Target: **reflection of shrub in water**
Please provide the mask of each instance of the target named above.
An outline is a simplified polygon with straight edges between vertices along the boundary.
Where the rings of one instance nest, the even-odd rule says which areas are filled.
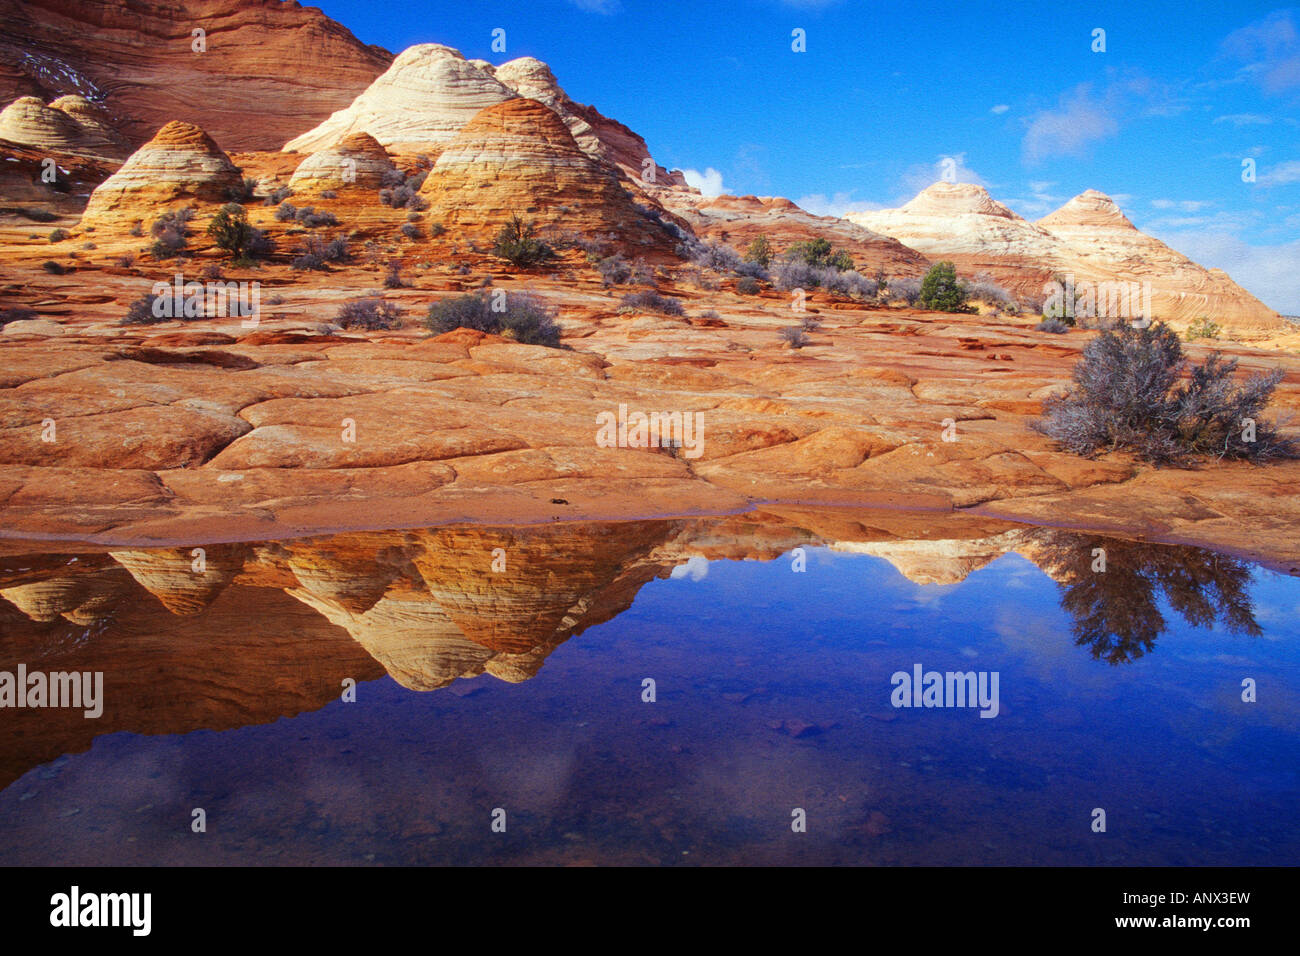
[[[1093,658],[1114,664],[1130,662],[1149,652],[1167,625],[1158,603],[1161,595],[1189,624],[1205,628],[1220,622],[1230,633],[1260,636],[1249,591],[1252,573],[1248,563],[1230,556],[1195,547],[1154,545],[1051,530],[1040,540],[1046,567],[1052,571],[1061,589],[1061,607],[1072,616],[1076,645],[1089,647]],[[1105,550],[1105,571],[1093,571],[1095,548]]]

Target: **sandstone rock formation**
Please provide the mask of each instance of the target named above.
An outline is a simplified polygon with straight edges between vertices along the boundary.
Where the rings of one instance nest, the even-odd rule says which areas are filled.
[[[667,170],[653,162],[644,139],[622,123],[602,115],[595,107],[576,103],[563,90],[547,65],[534,57],[521,57],[496,67],[484,67],[500,81],[520,96],[541,101],[563,119],[580,147],[592,157],[605,160],[621,168],[636,182],[644,182],[648,171],[654,168],[653,182],[662,186],[688,188],[680,170]]]
[[[779,252],[795,242],[824,238],[852,254],[857,270],[870,277],[881,271],[888,277],[921,276],[931,265],[925,256],[894,238],[878,234],[863,226],[833,217],[815,216],[785,198],[723,195],[706,199],[696,191],[672,189],[654,192],[669,210],[681,216],[697,235],[724,242],[742,250],[759,235],[766,236]]]
[[[1205,316],[1231,329],[1275,329],[1283,326],[1280,317],[1219,269],[1206,269],[1156,239],[1141,232],[1124,215],[1112,199],[1096,190],[1087,190],[1035,224],[1065,242],[1074,256],[1076,272],[1094,282],[1149,282],[1152,290],[1152,307],[1155,318],[1189,323]]]
[[[379,189],[385,173],[395,168],[385,149],[367,132],[350,133],[337,144],[310,155],[298,166],[288,184],[297,192],[351,188]]]
[[[678,237],[664,222],[641,213],[613,166],[595,161],[582,150],[558,115],[538,101],[517,97],[489,107],[478,113],[440,154],[420,191],[430,202],[429,218],[462,232],[492,235],[515,214],[556,231],[574,231],[590,236],[609,236],[614,245],[633,248],[670,246]]]
[[[874,231],[896,239],[933,260],[950,260],[967,279],[986,272],[1015,295],[1037,302],[1043,298],[1043,285],[1055,274],[1068,268],[1072,257],[1062,241],[991,198],[984,188],[975,184],[937,182],[899,209],[847,213],[844,218]]]
[[[1095,291],[1099,283],[1111,284],[1117,291],[1150,283],[1152,318],[1186,323],[1204,316],[1232,330],[1256,331],[1281,329],[1282,319],[1219,270],[1207,270],[1134,227],[1110,198],[1092,189],[1032,224],[989,196],[983,186],[942,182],[932,185],[899,209],[845,214],[847,219],[895,238],[935,260],[949,259],[967,279],[985,273],[1035,309],[1051,294],[1044,287],[1070,277],[1079,296],[1090,286],[1095,298],[1112,293]],[[1113,310],[1134,318],[1145,309],[1129,304]],[[1100,315],[1105,307],[1087,306]]]
[[[130,151],[125,140],[110,124],[103,112],[81,96],[69,95],[58,98],[47,106],[37,97],[20,97],[0,112],[0,140],[49,152],[74,154],[107,159],[122,158]]]
[[[46,100],[74,93],[99,106],[134,146],[144,142],[161,124],[178,119],[201,125],[229,149],[274,149],[291,136],[345,106],[388,66],[392,55],[380,48],[366,45],[315,8],[272,0],[133,0],[128,4],[115,0],[0,0],[0,103],[31,95]],[[194,29],[204,29],[204,53],[194,50]]]
[[[318,126],[286,142],[284,150],[314,152],[339,143],[350,133],[365,132],[392,151],[434,154],[483,108],[513,98],[516,94],[484,69],[466,60],[460,52],[442,44],[423,44],[410,47],[397,56],[386,70],[347,107],[339,110]]]
[[[241,184],[240,172],[215,142],[201,129],[189,123],[174,121],[161,128],[151,140],[130,156],[123,166],[92,193],[83,217],[83,224],[149,218],[167,205],[183,199],[194,199],[212,202],[224,202],[227,191]]]
[[[340,110],[319,126],[290,140],[283,148],[301,152],[316,151],[335,144],[352,132],[366,132],[392,151],[434,155],[483,108],[517,96],[537,100],[552,109],[568,127],[579,147],[592,158],[616,166],[631,178],[639,179],[653,169],[655,183],[661,186],[687,188],[682,173],[654,165],[644,140],[625,125],[602,115],[595,107],[576,103],[563,90],[547,65],[534,57],[521,57],[496,67],[478,59],[467,59],[458,51],[442,44],[422,44],[405,49],[384,73],[346,109]]]

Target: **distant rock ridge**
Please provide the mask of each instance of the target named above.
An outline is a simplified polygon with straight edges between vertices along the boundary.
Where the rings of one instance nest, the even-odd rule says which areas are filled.
[[[1204,316],[1229,328],[1253,331],[1281,328],[1281,317],[1217,269],[1207,269],[1137,229],[1110,197],[1091,188],[1033,224],[1019,216],[976,184],[935,182],[899,209],[847,213],[845,219],[895,238],[932,259],[950,259],[967,278],[984,273],[1022,299],[1036,306],[1046,298],[1045,284],[1071,276],[1076,285],[1106,283],[1151,287],[1151,312],[1158,319],[1187,323]]]
[[[724,195],[706,198],[694,190],[664,189],[652,193],[667,209],[683,218],[698,236],[726,243],[742,251],[756,238],[764,235],[779,251],[796,242],[825,238],[851,254],[859,272],[872,276],[881,271],[888,277],[916,277],[924,274],[930,264],[924,255],[893,238],[879,234],[863,226],[833,217],[816,216],[786,198]]]

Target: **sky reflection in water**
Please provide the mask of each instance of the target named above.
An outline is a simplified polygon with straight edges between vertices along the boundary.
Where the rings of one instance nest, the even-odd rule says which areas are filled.
[[[612,863],[1127,864],[1298,864],[1297,580],[1200,549],[1159,547],[1036,529],[1013,533],[990,551],[895,540],[823,544],[827,536],[807,535],[805,573],[778,534],[762,560],[707,560],[717,541],[681,524],[627,526],[597,540],[588,550],[604,560],[644,530],[617,567],[592,575],[558,554],[534,586],[560,593],[572,585],[595,610],[588,625],[580,601],[563,621],[531,607],[483,608],[484,584],[425,561],[436,549],[397,533],[389,550],[370,549],[396,571],[368,597],[286,596],[305,576],[258,587],[234,578],[205,608],[175,621],[202,630],[212,658],[170,658],[141,641],[168,641],[167,622],[132,623],[129,613],[83,628],[83,648],[65,619],[20,628],[13,609],[4,618],[1,666],[104,667],[115,694],[131,693],[136,712],[117,723],[38,740],[31,712],[3,711],[8,786],[0,793],[0,837],[9,863]],[[999,673],[999,716],[982,720],[977,709],[894,709],[890,675],[916,666]],[[409,642],[388,644],[400,623],[366,631],[355,612],[379,598],[408,615],[437,598],[439,621],[455,621],[436,652]],[[419,693],[430,667],[471,658],[482,640],[496,649],[490,673]],[[557,628],[556,643],[532,652],[509,644],[523,626]],[[338,673],[354,673],[361,680],[355,705],[337,700]],[[322,612],[352,629],[316,636]],[[204,807],[209,831],[190,833],[191,808]],[[1241,701],[1242,679],[1258,682],[1258,702]],[[1090,830],[1094,807],[1107,811],[1107,833]],[[489,829],[493,808],[505,808],[507,832]],[[807,811],[807,833],[792,833],[790,813]],[[641,701],[643,678],[654,678],[657,702]],[[1106,549],[1106,572],[1092,572],[1098,546]]]

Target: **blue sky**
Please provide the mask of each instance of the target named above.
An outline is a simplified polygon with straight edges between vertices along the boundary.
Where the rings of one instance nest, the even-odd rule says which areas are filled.
[[[640,132],[660,164],[689,170],[713,190],[786,196],[819,213],[898,205],[935,180],[945,157],[957,161],[958,179],[980,183],[1026,218],[1038,218],[1089,187],[1111,194],[1138,226],[1206,265],[1222,267],[1269,305],[1287,314],[1300,314],[1300,10],[1268,3],[870,2],[863,0],[552,0],[401,3],[382,0],[326,0],[318,5],[364,40],[397,51],[419,42],[441,42],[496,63],[527,54],[546,61],[569,94]],[[506,30],[506,53],[491,52],[493,29]],[[794,29],[806,31],[806,52],[792,51]],[[1242,181],[1245,159],[1255,161],[1255,182]],[[1105,52],[1093,52],[1097,29],[1104,30]]]

